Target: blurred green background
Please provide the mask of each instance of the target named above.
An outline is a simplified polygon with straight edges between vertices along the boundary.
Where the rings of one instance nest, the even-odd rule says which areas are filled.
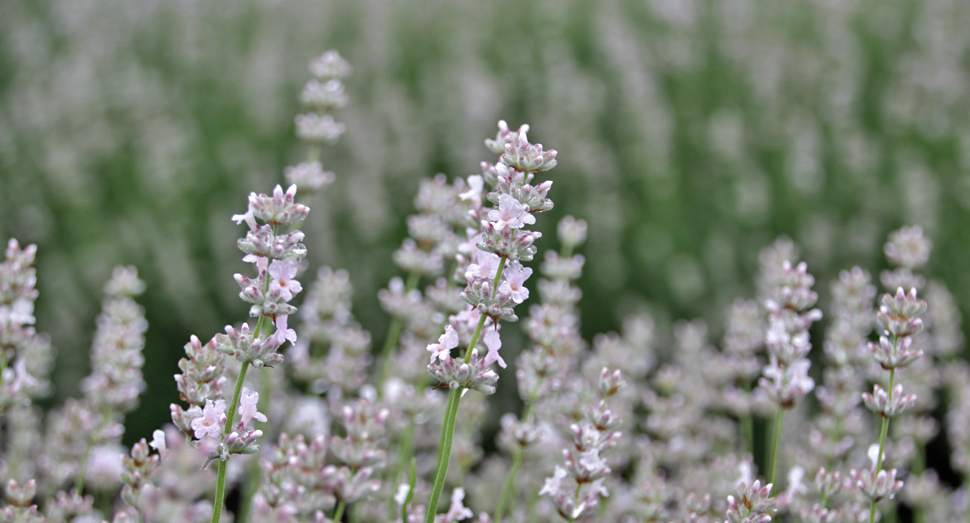
[[[54,402],[76,393],[78,380],[87,373],[87,352],[103,285],[115,264],[135,264],[150,289],[142,298],[150,324],[147,346],[149,392],[129,426],[129,442],[163,423],[176,396],[171,377],[190,333],[206,339],[247,313],[231,274],[245,270],[234,240],[244,231],[228,218],[244,211],[249,191],[268,192],[305,153],[292,129],[308,60],[333,47],[353,64],[356,72],[346,81],[351,103],[335,115],[348,126],[342,141],[324,151],[324,167],[337,172],[337,182],[313,200],[306,229],[311,266],[349,267],[356,290],[355,313],[380,346],[388,323],[375,294],[397,272],[389,257],[406,233],[404,222],[420,179],[442,171],[453,177],[478,173],[481,160],[494,160],[481,141],[495,134],[497,120],[531,124],[530,139],[559,150],[559,165],[552,173],[555,211],[539,219],[540,249],[557,248],[553,225],[567,213],[589,221],[582,318],[585,335],[617,328],[624,314],[646,308],[662,320],[703,316],[719,337],[723,307],[736,297],[753,297],[758,250],[782,233],[799,243],[825,305],[831,278],[855,263],[876,273],[887,266],[880,249],[888,232],[906,224],[921,224],[935,243],[928,274],[946,282],[965,311],[970,302],[970,229],[964,226],[970,213],[970,2],[963,0],[496,0],[340,0],[327,2],[304,0],[5,0],[0,3],[0,236],[39,244],[38,328],[51,334],[59,351]]]

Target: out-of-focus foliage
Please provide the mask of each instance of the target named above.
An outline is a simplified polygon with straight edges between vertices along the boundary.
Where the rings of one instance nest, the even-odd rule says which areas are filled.
[[[175,361],[190,332],[213,332],[244,315],[231,274],[243,266],[232,240],[242,233],[227,217],[243,211],[248,191],[269,191],[304,154],[292,132],[308,58],[334,47],[356,67],[347,83],[351,104],[335,115],[348,126],[341,143],[324,151],[324,167],[337,172],[337,181],[315,200],[306,230],[311,264],[351,268],[362,322],[381,340],[387,320],[378,308],[375,293],[395,272],[389,254],[399,243],[418,179],[441,171],[457,177],[475,173],[488,151],[469,146],[494,133],[496,120],[532,124],[531,138],[559,151],[553,218],[569,213],[590,222],[582,317],[586,333],[615,328],[621,315],[645,304],[672,317],[704,316],[716,327],[724,305],[737,296],[752,297],[757,250],[782,232],[793,237],[820,283],[854,263],[876,270],[885,265],[880,249],[887,232],[904,224],[921,224],[935,243],[929,273],[944,279],[965,308],[970,302],[968,211],[970,207],[970,4],[964,0],[581,0],[239,1],[8,0],[0,3],[0,236],[39,244],[39,321],[59,349],[59,397],[72,395],[84,368],[100,287],[114,264],[135,264],[148,284],[146,298],[150,394],[140,412],[167,413]],[[555,248],[553,233],[538,248]]]

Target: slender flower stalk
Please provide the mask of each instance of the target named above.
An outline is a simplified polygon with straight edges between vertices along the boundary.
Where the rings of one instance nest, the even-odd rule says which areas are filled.
[[[523,459],[524,451],[524,447],[520,445],[513,452],[512,463],[498,502],[495,509],[495,520],[500,522],[505,514],[505,510],[513,496],[516,478]],[[528,424],[532,418],[532,410],[534,398],[527,405],[526,410],[523,416],[524,423]]]
[[[383,386],[390,374],[392,363],[392,355],[399,341],[404,325],[403,319],[395,316],[391,321],[381,354],[381,364],[377,382],[375,386],[380,395],[383,391]],[[413,272],[408,275],[408,279],[404,291],[406,295],[415,289],[420,281],[420,274]]]
[[[108,427],[120,427],[124,415],[137,407],[139,396],[146,386],[142,376],[144,336],[147,326],[144,315],[144,311],[132,298],[145,290],[145,283],[139,280],[135,267],[116,267],[113,271],[112,278],[105,286],[105,296],[91,352],[91,363],[92,373],[82,381],[81,386],[84,393],[84,403],[95,415],[100,414],[98,425],[86,438],[86,446],[75,482],[74,496],[82,495],[90,459],[95,446],[117,441],[120,437],[120,429]]]
[[[217,523],[220,519],[225,498],[226,486],[226,476],[228,460],[220,460],[218,464],[217,475],[217,480],[213,512],[212,523]],[[224,437],[229,435],[229,431],[232,425],[232,416],[238,405],[239,400],[249,363],[245,362],[242,367],[235,388],[229,412],[226,418],[225,428],[223,432]]]
[[[923,356],[923,350],[916,347],[916,334],[923,329],[923,320],[919,317],[927,310],[927,303],[917,298],[917,290],[912,287],[907,294],[900,286],[895,295],[885,294],[876,317],[880,328],[879,342],[870,342],[868,346],[873,358],[882,368],[890,371],[888,389],[884,389],[878,384],[874,385],[873,393],[863,393],[862,398],[865,406],[881,417],[878,447],[873,445],[876,455],[871,457],[873,464],[871,471],[852,471],[858,488],[871,499],[869,523],[875,522],[878,501],[887,498],[893,498],[903,486],[903,482],[895,480],[896,470],[886,471],[882,470],[890,419],[913,407],[918,399],[914,393],[904,394],[902,384],[896,384],[896,370],[909,365]]]
[[[505,368],[505,363],[500,354],[499,320],[518,321],[513,309],[530,295],[523,284],[533,271],[520,263],[532,260],[537,248],[532,244],[541,234],[524,229],[526,225],[536,223],[533,214],[551,209],[553,204],[546,196],[553,183],[549,180],[537,186],[530,185],[536,172],[549,170],[556,165],[556,152],[529,143],[526,135],[528,125],[512,132],[502,120],[496,140],[486,140],[486,146],[495,153],[501,155],[499,163],[492,165],[483,162],[483,174],[468,177],[469,191],[462,193],[461,198],[473,202],[475,207],[470,211],[475,228],[469,230],[467,243],[459,247],[459,262],[464,262],[466,287],[461,297],[471,306],[468,310],[451,318],[463,332],[473,321],[475,325],[462,360],[451,359],[450,351],[458,346],[461,337],[451,324],[437,342],[429,345],[428,350],[432,353],[429,371],[442,383],[451,389],[443,427],[435,478],[426,512],[426,523],[434,523],[438,503],[447,474],[459,405],[466,389],[474,389],[485,394],[494,393],[498,375],[488,367],[495,362]],[[488,211],[481,205],[483,188],[486,182],[493,188],[484,197],[495,206]],[[484,358],[479,358],[478,343],[483,340],[487,353]]]
[[[275,366],[284,360],[278,350],[287,341],[296,342],[296,332],[288,327],[287,317],[297,309],[288,303],[303,288],[296,278],[299,262],[307,253],[301,241],[304,233],[295,230],[285,234],[278,234],[280,228],[304,219],[309,211],[308,207],[295,202],[296,186],[292,186],[285,192],[277,185],[272,195],[250,193],[247,213],[233,216],[234,221],[247,224],[249,231],[236,245],[247,255],[242,259],[255,265],[258,274],[254,279],[237,273],[235,279],[241,288],[240,297],[250,304],[250,315],[259,318],[253,331],[246,323],[237,329],[231,326],[204,345],[194,335],[185,348],[187,357],[179,361],[183,373],[175,376],[182,399],[192,405],[187,410],[173,403],[171,407],[173,423],[184,433],[195,437],[197,446],[207,452],[210,460],[218,460],[216,489],[212,512],[212,523],[219,522],[225,499],[227,461],[232,454],[253,454],[259,450],[258,442],[263,432],[250,426],[252,420],[266,422],[267,418],[258,412],[259,394],[244,389],[245,378],[250,365],[259,368]],[[225,382],[223,358],[227,355],[235,358],[241,365],[228,408],[221,396]],[[272,321],[276,331],[267,336],[264,331],[267,319]],[[241,419],[237,424],[234,417],[238,410]],[[257,218],[265,223],[258,227]]]
[[[771,448],[769,457],[767,478],[769,484],[774,484],[776,476],[779,449],[781,438],[781,433],[783,425],[784,409],[780,409],[776,412],[772,427],[771,436]]]
[[[555,373],[549,372],[550,368],[539,368],[547,364],[555,368],[555,361],[567,359],[564,354],[556,355],[578,338],[578,318],[573,297],[578,298],[577,290],[569,284],[579,278],[585,259],[580,255],[573,256],[574,249],[586,241],[587,223],[567,215],[557,226],[558,238],[561,244],[560,253],[547,251],[540,271],[548,278],[539,281],[541,305],[530,310],[530,317],[524,329],[535,346],[534,350],[521,356],[517,362],[517,378],[520,397],[524,400],[525,409],[520,423],[510,416],[503,418],[503,438],[512,442],[512,462],[493,515],[496,521],[502,521],[507,507],[513,512],[518,498],[515,492],[516,480],[524,458],[526,448],[541,439],[541,432],[533,422],[536,403],[549,395],[553,391],[546,385],[548,380],[556,380]]]
[[[811,289],[815,279],[808,273],[805,262],[794,266],[787,258],[778,266],[765,267],[767,273],[764,278],[768,284],[769,294],[764,303],[769,313],[765,344],[769,353],[769,363],[765,366],[758,386],[778,407],[773,424],[768,469],[768,484],[775,484],[778,451],[782,434],[784,410],[793,408],[797,400],[814,389],[814,380],[807,375],[811,363],[806,357],[811,348],[808,330],[815,321],[821,319],[822,313],[817,309],[811,309],[819,296]],[[773,257],[762,254],[763,261]]]

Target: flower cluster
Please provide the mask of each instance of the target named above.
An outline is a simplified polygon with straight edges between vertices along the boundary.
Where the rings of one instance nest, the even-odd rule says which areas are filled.
[[[459,267],[464,267],[463,279],[467,284],[461,296],[472,308],[461,314],[452,316],[450,322],[458,325],[444,333],[437,343],[428,344],[428,350],[432,355],[429,370],[439,381],[453,387],[473,388],[487,394],[493,393],[497,375],[488,368],[495,361],[505,368],[505,362],[498,353],[501,344],[498,321],[518,321],[513,309],[529,297],[529,291],[524,285],[533,270],[521,264],[533,259],[536,249],[534,243],[542,234],[524,228],[536,222],[533,214],[553,208],[552,203],[546,196],[552,184],[551,180],[532,187],[535,172],[548,170],[555,166],[556,151],[543,151],[542,146],[529,144],[527,136],[528,125],[512,132],[502,120],[496,140],[486,140],[486,146],[501,157],[497,164],[483,163],[483,174],[467,177],[468,190],[460,194],[460,198],[473,204],[469,214],[473,219],[467,233],[467,240],[456,248],[459,253]],[[463,362],[452,359],[450,351],[458,347],[458,330],[475,325]],[[482,205],[485,182],[492,188],[483,198],[495,205],[491,210]],[[483,359],[479,354],[478,340],[484,343],[487,353]]]
[[[138,278],[135,267],[116,267],[112,274],[112,278],[105,286],[106,297],[102,307],[103,312],[97,319],[97,327],[91,352],[91,362],[92,374],[82,381],[81,388],[90,407],[97,412],[111,412],[126,413],[137,407],[138,397],[146,386],[142,377],[144,335],[148,326],[144,316],[144,311],[132,298],[144,291],[145,284]]]
[[[370,363],[371,336],[355,321],[351,311],[351,299],[353,292],[348,273],[344,270],[334,271],[328,267],[322,267],[318,271],[316,280],[312,284],[301,309],[302,324],[299,328],[303,335],[287,354],[287,361],[295,379],[308,384],[311,390],[322,393],[334,387],[348,394],[361,388],[367,380],[367,368]]]
[[[759,479],[750,484],[739,482],[737,489],[738,497],[728,496],[728,508],[726,514],[730,523],[769,523],[777,509],[777,502],[771,496],[772,484],[762,485]]]
[[[381,489],[381,480],[373,478],[376,471],[384,467],[387,453],[383,450],[386,433],[385,424],[390,412],[365,399],[360,399],[344,406],[341,421],[347,436],[341,437],[334,436],[331,440],[332,454],[345,465],[339,467],[332,465],[325,467],[321,473],[328,478],[337,500],[346,503],[353,503],[371,495]]]
[[[203,345],[199,339],[193,335],[184,347],[186,357],[180,359],[178,364],[183,373],[174,376],[181,399],[191,405],[187,410],[176,404],[171,405],[172,420],[176,427],[186,434],[194,434],[195,429],[192,425],[195,419],[202,416],[202,408],[219,400],[224,406],[223,390],[228,380],[225,373],[224,355],[216,349],[215,338]]]
[[[768,267],[773,281],[764,304],[769,314],[765,342],[769,355],[769,364],[764,367],[763,378],[759,380],[759,387],[784,410],[794,407],[796,401],[814,389],[814,380],[807,375],[811,363],[806,357],[811,348],[808,331],[813,323],[823,317],[819,309],[810,309],[818,299],[818,294],[811,290],[814,279],[807,271],[807,265],[803,262],[793,266],[790,260],[784,260],[779,267]]]
[[[600,400],[596,403],[586,405],[584,420],[569,427],[572,433],[572,448],[564,449],[565,467],[556,466],[553,475],[547,479],[539,495],[549,495],[561,516],[571,522],[593,512],[602,498],[609,495],[603,480],[612,471],[602,453],[615,446],[621,434],[617,431],[623,420],[610,410],[606,402],[608,398],[616,394],[623,383],[619,369],[612,372],[603,367],[599,384]],[[567,477],[571,480],[563,484]]]
[[[325,187],[335,180],[334,172],[324,171],[319,158],[322,145],[334,145],[347,128],[344,124],[336,122],[330,113],[334,110],[346,106],[348,99],[343,82],[352,72],[352,66],[341,57],[337,51],[331,50],[312,60],[308,66],[315,78],[306,83],[299,100],[313,112],[299,115],[295,119],[297,136],[309,145],[308,160],[285,169],[286,180],[306,193],[311,194]]]
[[[265,365],[272,366],[282,361],[282,356],[277,351],[285,341],[296,342],[296,332],[288,327],[288,316],[296,312],[296,308],[288,303],[302,290],[302,286],[296,278],[300,262],[306,254],[306,249],[301,242],[304,236],[299,230],[278,234],[279,227],[291,225],[304,219],[310,210],[306,206],[295,201],[296,189],[294,184],[285,192],[277,185],[272,196],[250,193],[248,213],[232,216],[237,223],[246,222],[250,229],[245,237],[238,242],[239,249],[246,253],[243,260],[254,264],[258,274],[254,279],[237,273],[234,277],[241,288],[240,298],[251,304],[250,316],[272,319],[276,331],[270,336],[261,336],[257,329],[250,333],[247,326],[237,329],[227,326],[225,334],[216,336],[218,350],[232,356],[244,364],[250,363],[258,367]],[[257,227],[255,218],[262,220],[265,224]]]
[[[0,414],[14,406],[29,404],[32,398],[43,396],[47,389],[47,380],[53,356],[49,338],[34,329],[34,304],[39,292],[35,289],[36,273],[33,264],[36,254],[36,246],[32,245],[22,249],[16,240],[12,239],[8,242],[5,252],[5,260],[0,265],[0,352]]]
[[[283,433],[270,454],[259,461],[264,479],[253,505],[253,514],[255,521],[327,521],[323,512],[333,507],[335,499],[326,479],[320,472],[326,465],[326,441],[322,435],[307,441],[301,434],[293,437]]]

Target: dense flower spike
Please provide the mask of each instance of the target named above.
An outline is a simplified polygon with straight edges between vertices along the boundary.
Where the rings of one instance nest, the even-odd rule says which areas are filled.
[[[283,361],[283,357],[278,351],[285,342],[297,343],[296,330],[288,328],[288,316],[298,309],[288,303],[303,289],[296,277],[306,249],[301,242],[304,234],[296,229],[280,236],[279,227],[292,225],[308,216],[309,208],[296,201],[297,185],[293,185],[285,192],[277,185],[272,195],[250,193],[247,212],[231,217],[237,223],[246,223],[249,229],[245,237],[236,243],[245,254],[243,261],[254,264],[257,274],[255,278],[237,274],[233,277],[241,287],[240,298],[251,304],[250,315],[259,318],[254,329],[245,324],[237,329],[230,326],[203,346],[194,335],[186,346],[187,359],[183,358],[180,363],[183,374],[175,376],[182,399],[191,404],[187,410],[175,404],[171,406],[173,422],[184,434],[195,436],[197,447],[206,451],[210,459],[218,459],[218,478],[212,521],[217,522],[225,499],[226,462],[232,454],[252,454],[259,451],[258,442],[264,432],[249,426],[253,420],[267,422],[266,416],[257,410],[258,394],[243,387],[248,366],[270,367]],[[229,404],[222,396],[226,379],[223,353],[232,356],[241,366]],[[271,323],[274,332],[267,335]],[[266,223],[259,226],[257,219]]]
[[[102,313],[97,320],[98,326],[91,351],[91,362],[92,374],[82,381],[81,388],[89,405],[98,412],[115,412],[123,414],[137,407],[138,397],[145,388],[145,383],[142,377],[144,334],[147,328],[143,309],[131,298],[144,291],[144,283],[139,280],[134,267],[115,267],[112,278],[105,286],[105,299]]]
[[[772,516],[777,509],[777,502],[770,495],[773,484],[762,485],[760,481],[756,480],[751,484],[740,482],[737,487],[738,497],[728,496],[727,518],[732,523],[766,523],[772,521]]]
[[[585,405],[585,418],[579,423],[571,425],[572,446],[562,451],[566,467],[556,466],[553,475],[547,478],[540,494],[550,496],[560,516],[571,522],[595,511],[601,500],[609,495],[604,479],[613,471],[602,454],[615,447],[622,434],[617,430],[623,421],[607,407],[607,400],[616,394],[625,383],[622,379],[620,370],[610,371],[606,368],[602,368],[599,384],[599,401]]]
[[[52,362],[53,353],[49,338],[34,329],[34,302],[38,296],[36,288],[36,271],[33,266],[37,249],[33,244],[23,249],[15,239],[10,239],[5,250],[5,259],[0,265],[0,363],[0,415],[12,406],[29,405],[31,399],[41,397],[48,392],[48,376]]]
[[[763,304],[769,313],[767,330],[765,334],[765,344],[769,352],[770,362],[763,370],[764,377],[759,382],[759,387],[784,409],[791,409],[798,399],[814,389],[814,380],[808,376],[809,361],[806,357],[811,348],[808,331],[813,323],[823,316],[818,309],[809,309],[817,302],[818,294],[811,290],[814,279],[808,272],[805,262],[794,265],[787,259],[774,274],[769,296]]]
[[[232,216],[232,220],[237,223],[246,222],[252,232],[257,230],[254,218],[257,218],[274,227],[290,225],[306,218],[310,208],[295,201],[297,186],[291,185],[284,194],[281,186],[277,185],[274,190],[272,195],[249,193],[249,209],[245,214]],[[301,258],[305,251],[298,251],[279,256],[279,258],[286,256]]]
[[[919,396],[915,393],[903,394],[903,385],[896,382],[897,372],[904,367],[915,366],[925,352],[920,347],[921,339],[916,336],[924,327],[922,316],[927,310],[927,303],[917,298],[917,287],[922,287],[925,281],[910,271],[924,265],[928,259],[931,243],[923,237],[921,227],[904,228],[892,234],[884,249],[887,256],[899,268],[892,273],[882,273],[883,283],[900,283],[912,285],[907,293],[900,285],[894,294],[885,294],[876,315],[879,343],[869,343],[868,347],[876,363],[889,372],[888,387],[876,382],[873,386],[873,393],[862,393],[862,401],[868,409],[879,415],[880,422],[879,443],[871,446],[869,453],[873,465],[869,471],[851,471],[857,488],[870,499],[869,522],[873,523],[876,519],[877,503],[886,498],[893,499],[903,486],[903,482],[895,480],[897,470],[883,471],[891,418],[916,406]],[[936,430],[932,428],[929,436],[920,437],[918,444],[923,446]]]
[[[312,194],[332,183],[335,178],[334,173],[324,170],[319,158],[321,146],[334,144],[347,128],[344,124],[336,122],[329,113],[346,105],[349,99],[342,81],[351,74],[352,68],[349,63],[342,59],[336,51],[331,50],[310,61],[309,69],[316,78],[307,82],[300,96],[300,101],[313,112],[297,116],[295,120],[298,137],[309,145],[307,161],[285,169],[285,176],[288,181],[303,191]]]
[[[532,275],[532,269],[521,265],[533,258],[536,251],[533,243],[541,234],[524,229],[535,222],[534,214],[552,208],[552,203],[545,198],[552,182],[545,182],[538,188],[529,185],[539,168],[527,168],[507,162],[507,149],[521,152],[522,162],[531,165],[538,162],[546,171],[554,166],[555,151],[542,152],[542,147],[530,145],[526,135],[529,126],[523,126],[516,132],[510,131],[506,123],[501,120],[496,140],[486,140],[486,147],[502,157],[498,164],[483,164],[483,175],[468,177],[468,190],[460,194],[460,199],[473,204],[469,214],[478,218],[477,227],[468,229],[466,242],[457,248],[460,273],[467,286],[460,296],[473,307],[476,313],[471,322],[466,323],[452,316],[452,321],[463,323],[477,332],[475,340],[483,342],[485,346],[466,346],[465,362],[454,362],[446,352],[458,345],[445,347],[443,339],[427,348],[433,355],[429,371],[449,387],[463,387],[486,391],[492,391],[497,376],[487,368],[494,362],[505,363],[498,352],[501,342],[497,323],[501,320],[518,321],[513,308],[530,297],[524,282]],[[483,196],[495,206],[490,209],[483,206],[482,193],[486,183],[493,189]],[[479,350],[487,351],[486,358],[480,359]],[[447,332],[449,346],[456,340]],[[536,160],[536,155],[543,158],[549,160]],[[487,322],[495,324],[490,330]]]
[[[173,422],[181,430],[189,434],[195,430],[191,425],[194,419],[202,415],[202,409],[208,402],[222,398],[225,385],[228,379],[225,375],[223,356],[217,349],[215,339],[204,345],[193,334],[189,343],[185,345],[186,358],[180,359],[179,364],[182,374],[176,375],[175,380],[180,394],[180,398],[190,404],[190,408],[186,410],[175,404],[171,406]]]

